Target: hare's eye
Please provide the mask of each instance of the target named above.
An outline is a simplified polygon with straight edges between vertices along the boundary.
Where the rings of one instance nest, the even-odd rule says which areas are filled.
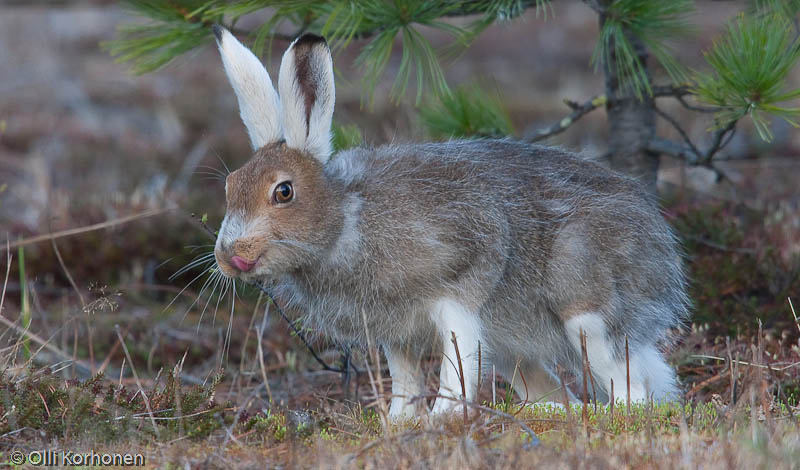
[[[274,198],[277,203],[287,203],[291,201],[294,197],[294,193],[293,188],[291,182],[286,181],[281,183],[277,185],[274,191]]]

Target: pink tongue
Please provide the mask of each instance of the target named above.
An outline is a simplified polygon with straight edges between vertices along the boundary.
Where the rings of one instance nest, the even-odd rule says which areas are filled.
[[[238,269],[241,271],[246,272],[250,271],[254,266],[256,262],[248,262],[243,258],[239,256],[233,256],[231,259],[231,263]]]

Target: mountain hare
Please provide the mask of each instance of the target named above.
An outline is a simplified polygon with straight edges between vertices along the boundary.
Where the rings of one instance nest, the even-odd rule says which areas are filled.
[[[366,345],[368,338],[384,350],[392,379],[391,416],[416,415],[425,402],[411,399],[425,393],[419,361],[432,337],[443,349],[439,394],[432,412],[451,410],[461,396],[461,366],[467,400],[475,400],[479,375],[478,351],[484,371],[492,367],[512,383],[520,397],[532,402],[556,391],[555,402],[562,396],[556,370],[582,371],[581,335],[585,333],[588,358],[599,396],[607,400],[612,379],[619,396],[625,397],[628,365],[632,400],[677,398],[676,376],[659,351],[658,342],[688,317],[685,281],[676,240],[651,199],[636,182],[562,150],[506,140],[474,140],[350,149],[331,157],[331,126],[334,107],[334,78],[331,53],[324,39],[307,33],[294,41],[282,57],[276,92],[262,63],[226,29],[215,27],[219,50],[256,155],[226,178],[227,209],[215,248],[216,262],[226,276],[271,283],[278,301],[304,314],[309,323],[338,343]],[[457,361],[452,335],[456,338],[462,364]],[[625,358],[625,337],[629,342],[629,364]]]

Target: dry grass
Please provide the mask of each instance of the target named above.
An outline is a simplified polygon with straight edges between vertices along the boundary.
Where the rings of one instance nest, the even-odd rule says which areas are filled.
[[[708,201],[670,203],[668,215],[685,242],[697,322],[670,355],[687,392],[685,405],[587,405],[569,411],[519,408],[502,382],[485,383],[481,400],[443,420],[396,424],[384,419],[390,380],[379,355],[354,350],[352,360],[361,373],[345,384],[339,374],[322,371],[298,341],[257,291],[241,290],[235,304],[201,289],[205,280],[197,267],[171,280],[169,276],[210,246],[207,236],[188,213],[207,214],[211,227],[219,222],[223,205],[220,157],[234,168],[250,155],[234,99],[212,47],[163,72],[134,79],[95,46],[113,35],[120,11],[109,9],[45,9],[51,28],[40,29],[42,11],[32,8],[2,9],[0,24],[10,60],[1,63],[4,91],[0,114],[0,248],[0,466],[13,450],[66,449],[144,453],[151,468],[351,467],[374,468],[798,468],[800,445],[796,407],[800,391],[799,327],[785,298],[800,293],[800,213],[795,195],[797,163],[786,160],[720,163],[738,183],[713,186],[711,192],[746,202],[708,209]],[[587,69],[597,17],[583,5],[567,3],[554,22],[516,22],[488,32],[448,74],[453,85],[482,76],[493,77],[520,133],[547,125],[564,114],[562,99],[581,99],[603,85]],[[337,89],[337,123],[358,125],[370,143],[423,138],[413,109],[380,103],[370,110],[359,107],[359,86],[344,80]],[[604,117],[597,113],[555,142],[596,154],[603,152]],[[729,148],[733,157],[765,156],[745,128]],[[788,128],[776,138],[775,156],[796,154],[798,142]],[[313,343],[328,364],[340,361],[340,353],[319,339]],[[700,136],[709,124],[695,115],[678,115]],[[435,362],[426,360],[430,391],[436,388]],[[530,45],[532,28],[541,50],[532,55]],[[696,65],[697,47],[681,49]],[[140,218],[176,204],[182,209]],[[720,14],[708,16],[716,26]]]
[[[80,451],[142,453],[151,468],[245,468],[266,466],[344,468],[689,468],[797,468],[800,457],[797,396],[800,379],[800,352],[796,335],[775,336],[774,331],[759,331],[726,340],[697,325],[672,353],[687,392],[685,403],[599,404],[587,401],[570,409],[524,406],[512,399],[505,383],[495,383],[496,399],[485,386],[481,404],[467,404],[448,417],[396,423],[386,418],[389,378],[377,351],[354,351],[353,358],[361,372],[345,390],[338,374],[320,371],[275,316],[265,315],[263,297],[247,294],[236,302],[230,355],[220,355],[232,306],[222,298],[216,323],[200,322],[202,298],[196,303],[197,290],[184,299],[181,293],[156,326],[150,320],[175,294],[148,299],[107,289],[94,289],[82,300],[72,288],[60,293],[67,311],[63,325],[48,324],[47,309],[56,307],[53,299],[36,292],[36,283],[23,284],[33,301],[31,328],[23,328],[12,312],[20,305],[4,291],[0,303],[5,309],[0,388],[0,446],[5,457],[13,450],[31,451],[52,448]],[[7,249],[5,286],[16,260]],[[787,302],[784,314],[796,331],[800,331]],[[92,329],[94,360],[88,359],[88,328]],[[146,304],[151,313],[137,320],[135,312]],[[570,386],[581,383],[587,392],[592,383],[579,377]],[[186,311],[188,326],[174,320]],[[181,329],[196,334],[179,339]],[[329,361],[336,358],[327,350],[321,355]],[[134,316],[125,318],[116,315],[123,311]]]

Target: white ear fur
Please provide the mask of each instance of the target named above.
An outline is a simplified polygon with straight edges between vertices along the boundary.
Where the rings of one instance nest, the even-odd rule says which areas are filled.
[[[331,53],[324,39],[318,36],[307,34],[295,40],[283,56],[279,74],[278,85],[281,98],[286,146],[307,152],[324,164],[329,158],[332,152],[331,137],[331,127],[335,98],[333,67]]]
[[[226,29],[215,25],[214,31],[226,73],[238,99],[241,117],[247,129],[254,150],[267,144],[279,141],[282,136],[280,113],[280,102],[267,71],[256,56],[242,44]]]

